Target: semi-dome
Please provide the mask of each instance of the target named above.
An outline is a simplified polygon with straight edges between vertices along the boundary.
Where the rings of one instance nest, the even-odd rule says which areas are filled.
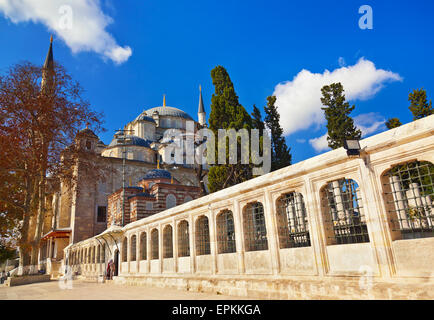
[[[159,107],[155,107],[147,110],[146,113],[150,118],[154,112],[159,112],[157,113],[161,116],[168,116],[177,117],[189,120],[193,120],[194,121],[192,117],[185,112],[177,108],[165,106],[161,106]]]
[[[171,174],[169,171],[161,169],[153,169],[149,171],[140,179],[141,180],[157,179],[162,178],[171,179]]]
[[[135,121],[143,121],[150,122],[155,124],[155,120],[151,117],[147,115],[147,111],[143,111],[138,117],[136,117]]]
[[[128,135],[126,136],[127,142],[124,144],[121,142],[123,141],[118,141],[118,139],[114,138],[109,145],[109,147],[119,146],[120,145],[129,145],[140,146],[150,148],[150,146],[151,142],[137,136],[132,135]]]

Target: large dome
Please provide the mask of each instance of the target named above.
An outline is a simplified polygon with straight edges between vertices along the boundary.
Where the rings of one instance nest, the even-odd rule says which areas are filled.
[[[177,108],[165,106],[159,106],[161,107],[156,107],[146,110],[146,114],[150,117],[152,117],[152,114],[156,111],[158,112],[160,116],[167,116],[178,117],[189,120],[193,120],[194,121],[192,117],[185,112]]]

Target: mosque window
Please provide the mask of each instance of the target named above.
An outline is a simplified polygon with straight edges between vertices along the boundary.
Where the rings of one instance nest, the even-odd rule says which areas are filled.
[[[307,215],[302,193],[292,192],[282,196],[278,199],[276,204],[277,212],[276,216],[277,220],[279,240],[279,245],[281,249],[283,248],[300,247],[311,246],[310,241]]]
[[[127,257],[128,241],[126,237],[125,237],[122,243],[122,260],[123,262],[127,262],[127,260],[128,262]]]
[[[194,199],[190,196],[188,194],[184,199],[184,203],[188,202]]]
[[[258,202],[250,203],[244,208],[243,216],[244,230],[244,235],[245,241],[246,251],[251,251],[268,250],[268,244],[266,226],[263,207],[262,203]]]
[[[230,210],[225,210],[218,214],[216,221],[217,221],[217,236],[218,252],[219,254],[224,253],[231,253],[236,252],[235,232],[233,215]]]
[[[168,209],[176,206],[176,197],[172,194],[170,194],[166,196],[166,209]]]
[[[189,226],[187,221],[183,219],[178,225],[178,256],[181,257],[189,256],[190,255],[189,234]]]
[[[326,233],[328,245],[339,244],[360,243],[369,242],[369,237],[366,223],[366,219],[363,213],[362,203],[358,184],[354,180],[345,178],[330,182],[322,188],[322,203]]]
[[[142,232],[141,236],[140,237],[140,259],[143,260],[147,260],[147,236],[146,232]]]
[[[105,206],[98,206],[97,213],[97,222],[100,223],[105,223],[106,221],[107,211],[107,207]]]
[[[163,233],[163,258],[173,258],[173,238],[172,229],[171,225],[168,225],[164,228]]]
[[[136,235],[134,235],[131,237],[130,250],[130,261],[136,261]]]
[[[210,254],[210,245],[209,224],[208,219],[206,216],[202,216],[197,219],[196,224],[196,249],[197,255],[205,255]]]
[[[153,229],[151,233],[151,241],[152,259],[159,259],[159,246],[158,231],[157,229]]]
[[[431,162],[421,161],[413,161],[407,163],[396,165],[387,171],[383,176],[387,213],[391,219],[392,229],[395,233],[399,234],[401,239],[412,239],[430,237],[434,237],[434,166]]]
[[[86,148],[87,150],[91,150],[92,146],[92,145],[91,141],[87,140],[86,143]]]

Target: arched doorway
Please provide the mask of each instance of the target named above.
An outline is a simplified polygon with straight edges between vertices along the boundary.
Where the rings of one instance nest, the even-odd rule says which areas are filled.
[[[114,276],[118,276],[119,264],[119,251],[120,250],[116,249],[114,255],[114,260],[115,268],[113,277]]]

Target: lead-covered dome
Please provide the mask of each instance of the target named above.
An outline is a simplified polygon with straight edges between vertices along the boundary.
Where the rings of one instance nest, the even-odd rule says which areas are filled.
[[[171,179],[171,174],[169,171],[161,169],[151,169],[153,170],[149,170],[140,180],[158,179],[160,178]]]
[[[124,145],[127,146],[131,145],[136,146],[138,146],[150,148],[151,141],[146,140],[137,136],[131,135],[127,135],[126,138],[127,142],[124,144],[120,141],[118,139],[114,138],[109,145],[109,147],[120,146]]]
[[[161,107],[156,107],[146,110],[146,112],[147,116],[152,117],[153,113],[157,111],[160,116],[168,116],[177,117],[185,119],[194,121],[192,117],[185,112],[177,108],[165,106],[159,106]]]

